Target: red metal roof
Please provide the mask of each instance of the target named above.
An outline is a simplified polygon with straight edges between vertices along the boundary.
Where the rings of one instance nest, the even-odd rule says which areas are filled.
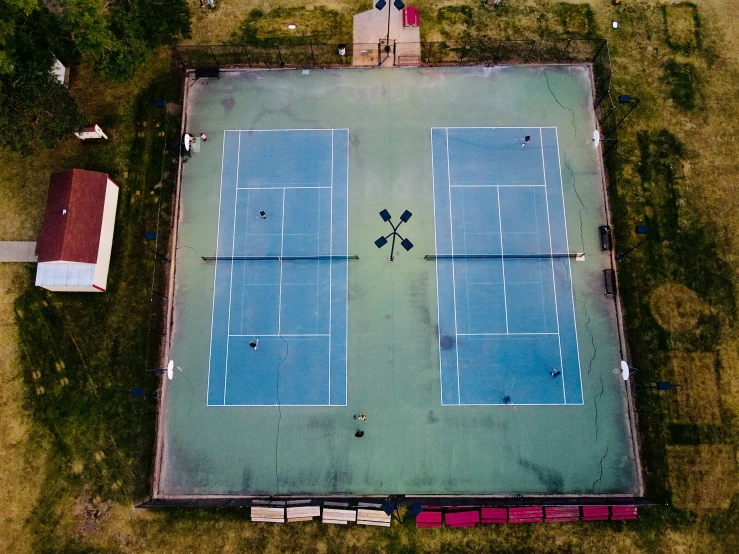
[[[51,177],[43,226],[38,238],[36,250],[39,262],[59,261],[95,263],[97,259],[108,177],[105,173],[75,169],[65,172],[54,172]]]

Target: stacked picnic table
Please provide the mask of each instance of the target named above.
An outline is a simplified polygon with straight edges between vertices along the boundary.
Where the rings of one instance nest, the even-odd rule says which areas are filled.
[[[587,505],[533,506],[492,507],[457,506],[453,507],[431,506],[423,506],[421,511],[416,517],[416,526],[423,528],[439,528],[443,525],[452,528],[464,528],[473,527],[479,524],[556,523],[587,521],[612,521],[635,520],[638,516],[638,507],[634,505]],[[302,505],[292,506],[277,502],[251,506],[251,520],[255,522],[278,523],[309,522],[320,516],[322,523],[344,525],[351,523],[371,526],[390,527],[392,518],[376,504],[362,504],[358,507],[350,507],[348,503],[343,504],[327,503],[323,506],[308,503],[313,501],[305,500]]]

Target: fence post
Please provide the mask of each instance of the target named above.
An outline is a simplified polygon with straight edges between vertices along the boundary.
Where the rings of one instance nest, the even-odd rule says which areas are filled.
[[[393,47],[393,66],[397,66],[396,49],[396,41],[394,38]]]
[[[384,51],[382,48],[381,41],[378,41],[378,66],[381,66],[384,60],[382,60],[382,52]]]
[[[572,42],[572,39],[568,39],[568,41],[560,57],[560,60],[558,61],[562,62],[564,58],[565,54],[569,47],[571,42]]]
[[[465,55],[466,43],[463,43],[462,45],[462,49],[460,53],[459,65],[461,66],[463,62],[464,56]]]
[[[502,46],[503,40],[500,40],[499,43],[498,47],[494,56],[494,58],[493,63],[496,64],[498,63],[499,57],[499,53]]]
[[[431,53],[433,46],[433,42],[428,42],[429,46],[426,63],[428,65],[432,64],[431,63]]]
[[[614,104],[603,117],[599,119],[598,123],[600,124],[598,125],[602,125],[603,123],[608,117],[616,108],[616,107]]]
[[[219,64],[218,59],[212,46],[209,46],[209,48],[213,57],[215,61],[216,67],[217,68],[219,69]]]
[[[173,49],[178,58],[183,69],[184,70],[188,69],[185,63],[181,56],[179,50],[177,46],[174,46]]]
[[[528,63],[528,61],[533,51],[537,41],[533,39],[532,43],[531,48],[525,58],[523,63]]]
[[[605,45],[607,44],[607,39],[602,39],[601,45],[600,46],[593,57],[591,63],[594,63],[596,59]]]
[[[314,53],[312,41],[312,37],[311,36],[310,45],[311,53],[314,69],[316,66],[316,61]]]
[[[247,62],[247,64],[250,68],[252,67],[246,46],[246,45],[243,44],[241,45],[244,52],[245,57]]]
[[[278,43],[276,46],[278,54],[278,56],[280,60],[280,67],[284,67],[285,65],[285,63],[282,57],[281,52],[279,45]]]

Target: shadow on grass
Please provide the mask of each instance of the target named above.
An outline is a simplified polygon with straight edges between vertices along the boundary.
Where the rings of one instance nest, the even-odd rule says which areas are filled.
[[[144,232],[158,230],[157,243],[148,243],[151,248],[167,251],[169,220],[176,166],[171,162],[176,153],[166,151],[168,142],[179,142],[179,122],[163,108],[155,107],[154,100],[179,101],[179,75],[164,72],[133,99],[133,121],[126,121],[136,132],[120,134],[132,140],[111,140],[104,144],[80,149],[74,167],[107,172],[120,188],[107,293],[53,293],[33,286],[34,271],[30,267],[24,292],[15,303],[23,372],[27,390],[26,402],[37,423],[48,429],[53,441],[47,475],[33,519],[32,528],[37,530],[39,551],[50,548],[49,536],[59,535],[57,527],[65,517],[61,508],[83,495],[129,503],[134,495],[137,459],[141,448],[151,453],[153,429],[141,429],[142,413],[153,413],[157,406],[150,401],[130,397],[130,389],[143,386],[150,393],[158,387],[158,378],[144,369],[158,363],[164,312],[164,297],[151,292],[164,290],[168,267],[144,245]],[[77,552],[71,544],[65,551]],[[154,418],[146,417],[150,426]]]

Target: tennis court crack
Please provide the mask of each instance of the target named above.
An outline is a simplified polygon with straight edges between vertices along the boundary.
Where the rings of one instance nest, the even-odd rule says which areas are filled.
[[[604,386],[602,378],[602,374],[599,377],[601,388],[600,393],[594,395],[594,404],[595,416],[594,420],[595,428],[595,438],[596,442],[598,441],[599,431],[598,414],[599,416],[598,407],[598,399],[603,397],[604,391]]]
[[[590,375],[592,371],[592,366],[595,359],[597,355],[597,349],[594,338],[594,335],[591,329],[590,330],[591,319],[588,313],[586,303],[578,298],[576,298],[576,302],[577,302],[583,306],[583,310],[586,320],[585,328],[589,336],[590,336],[593,353],[589,361],[588,374]]]
[[[610,440],[607,445],[604,453],[601,457],[599,463],[599,477],[593,482],[592,489],[593,494],[597,484],[602,481],[603,475],[603,463],[608,454],[610,444]]]
[[[569,112],[571,116],[572,120],[572,124],[574,132],[574,137],[577,138],[577,130],[575,120],[575,115],[573,110],[564,106],[559,100],[553,91],[550,85],[549,76],[545,70],[544,74],[548,89],[557,104],[563,109]]]
[[[566,152],[564,152],[564,164],[568,171],[569,171],[572,178],[572,187],[575,194],[577,198],[581,205],[580,209],[578,211],[578,215],[580,224],[581,245],[584,251],[584,230],[583,213],[586,209],[583,201],[577,189],[576,182],[576,178],[574,172],[568,162]]]

